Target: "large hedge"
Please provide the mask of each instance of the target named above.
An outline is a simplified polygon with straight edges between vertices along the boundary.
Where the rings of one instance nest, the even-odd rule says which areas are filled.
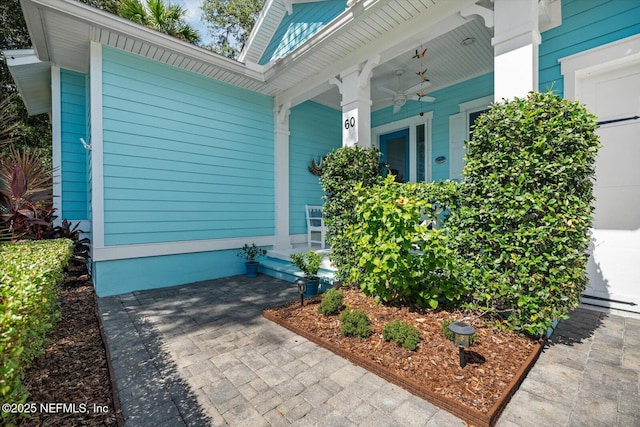
[[[357,259],[349,242],[342,237],[347,227],[355,222],[355,214],[356,198],[352,191],[357,184],[361,184],[365,187],[369,187],[379,182],[381,168],[379,151],[375,149],[366,149],[356,146],[354,147],[341,147],[329,153],[323,161],[323,168],[321,178],[321,183],[325,196],[325,202],[323,209],[328,230],[328,238],[331,248],[330,258],[337,270],[336,274],[339,279],[343,280],[347,278],[349,268]]]
[[[562,99],[552,93],[532,93],[525,98],[497,104],[476,121],[466,159],[461,210],[453,215],[451,233],[457,239],[459,255],[466,263],[466,284],[472,291],[470,307],[502,314],[510,326],[534,334],[544,333],[554,320],[566,317],[567,313],[576,306],[587,283],[586,272],[592,215],[594,165],[599,143],[594,132],[597,126],[595,118],[579,103]]]
[[[0,243],[0,395],[2,403],[24,403],[28,395],[21,383],[25,370],[36,356],[43,351],[46,333],[52,328],[59,315],[57,288],[63,277],[63,271],[72,253],[73,242],[66,239],[51,240],[16,243]],[[16,414],[3,411],[0,417],[2,424],[13,424]]]

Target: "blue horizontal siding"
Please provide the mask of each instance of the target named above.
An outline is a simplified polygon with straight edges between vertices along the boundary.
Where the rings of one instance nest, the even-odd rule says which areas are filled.
[[[274,160],[273,103],[272,98],[241,89],[140,57],[105,47],[103,53],[103,89],[105,245],[116,245],[269,235],[274,234]]]
[[[95,262],[93,268],[93,276],[96,292],[99,297],[114,295],[142,290],[159,288],[184,284],[241,274],[245,271],[244,261],[236,256],[236,251],[223,251],[195,253]]]
[[[290,183],[290,234],[297,234],[306,233],[305,204],[319,205],[323,204],[323,193],[319,178],[309,172],[308,167],[314,158],[317,163],[323,156],[342,146],[341,112],[313,102],[308,101],[293,108],[290,115],[290,163],[289,167]]]
[[[283,18],[279,26],[262,56],[259,63],[264,64],[283,57],[294,50],[303,43],[323,28],[346,9],[346,0],[332,0],[328,1],[323,1],[293,4],[291,15],[286,14]]]
[[[558,59],[568,56],[640,33],[640,2],[633,0],[562,0],[562,25],[542,33],[542,42],[539,48],[539,91],[545,91],[549,88],[553,88],[561,97],[564,93],[563,80]]]
[[[60,69],[60,103],[61,155],[61,164],[59,173],[62,190],[61,199],[61,212],[56,213],[61,219],[76,220],[82,220],[87,219],[88,204],[87,195],[87,152],[80,142],[80,138],[87,140],[86,118],[87,114],[86,103],[86,75],[68,70]]]

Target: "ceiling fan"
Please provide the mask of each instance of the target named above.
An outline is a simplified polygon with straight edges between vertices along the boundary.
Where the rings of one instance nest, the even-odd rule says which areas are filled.
[[[400,109],[409,100],[421,101],[426,102],[431,102],[435,101],[435,98],[431,96],[421,95],[423,89],[430,84],[429,82],[424,80],[418,84],[405,90],[401,89],[401,76],[405,73],[405,69],[396,69],[395,73],[398,79],[398,85],[396,91],[383,87],[379,89],[393,96],[384,99],[381,101],[391,101],[394,107],[393,112],[397,113]]]

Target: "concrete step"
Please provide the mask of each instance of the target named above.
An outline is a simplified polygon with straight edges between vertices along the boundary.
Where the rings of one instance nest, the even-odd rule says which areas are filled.
[[[260,259],[260,265],[258,271],[263,274],[293,283],[299,278],[304,277],[304,273],[292,264],[291,262],[276,258],[268,257]],[[323,292],[332,287],[333,283],[335,280],[335,271],[331,269],[321,268],[318,273],[320,280],[319,292]]]

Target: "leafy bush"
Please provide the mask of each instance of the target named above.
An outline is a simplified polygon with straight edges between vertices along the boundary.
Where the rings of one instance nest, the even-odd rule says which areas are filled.
[[[383,338],[387,341],[391,340],[401,345],[408,350],[414,351],[417,347],[420,338],[419,335],[419,330],[405,322],[401,321],[392,321],[383,327]]]
[[[72,252],[72,242],[64,239],[46,241],[26,242],[16,244],[4,243],[0,244],[0,355],[1,359],[0,370],[0,395],[2,402],[24,403],[28,396],[21,382],[26,369],[35,357],[41,353],[44,347],[46,333],[52,328],[59,315],[57,292],[57,286],[63,277],[63,270]],[[4,425],[14,423],[14,414],[2,412],[0,416]]]
[[[354,209],[357,201],[351,192],[355,185],[359,183],[364,187],[369,187],[379,182],[381,169],[380,160],[380,152],[375,149],[366,149],[357,147],[343,147],[329,153],[323,161],[323,168],[321,180],[326,202],[323,207],[328,231],[328,238],[331,249],[331,261],[337,270],[336,275],[340,280],[348,277],[348,270],[357,260],[349,243],[343,239],[343,234],[347,227],[355,222]]]
[[[327,316],[338,313],[342,307],[342,303],[344,295],[343,293],[335,289],[329,289],[322,295],[322,299],[320,304],[318,308],[318,312],[323,314]]]
[[[316,278],[322,262],[323,256],[321,253],[317,253],[312,250],[305,253],[295,253],[290,256],[293,264],[306,274],[304,275],[308,278]]]
[[[355,336],[359,338],[365,338],[371,335],[372,331],[371,330],[370,321],[366,313],[361,310],[347,310],[342,313],[340,317],[342,335],[347,336]]]
[[[450,235],[442,228],[434,228],[433,224],[438,222],[444,210],[457,204],[458,187],[454,182],[400,184],[390,175],[379,185],[369,188],[358,185],[354,191],[357,204],[354,210],[355,221],[344,234],[344,239],[352,248],[354,257],[358,260],[349,270],[349,280],[360,285],[364,293],[386,303],[393,303],[437,307],[440,301],[455,302],[467,291],[458,284],[456,252],[449,245]]]
[[[451,235],[456,237],[461,258],[467,260],[465,281],[474,288],[470,308],[510,314],[507,321],[511,328],[541,335],[557,319],[566,317],[567,313],[576,306],[588,280],[585,275],[592,215],[594,165],[599,139],[594,133],[597,126],[594,116],[578,103],[562,99],[551,93],[530,93],[528,97],[496,105],[476,121],[472,138],[468,143],[467,163],[464,170],[463,207],[450,221]]]

